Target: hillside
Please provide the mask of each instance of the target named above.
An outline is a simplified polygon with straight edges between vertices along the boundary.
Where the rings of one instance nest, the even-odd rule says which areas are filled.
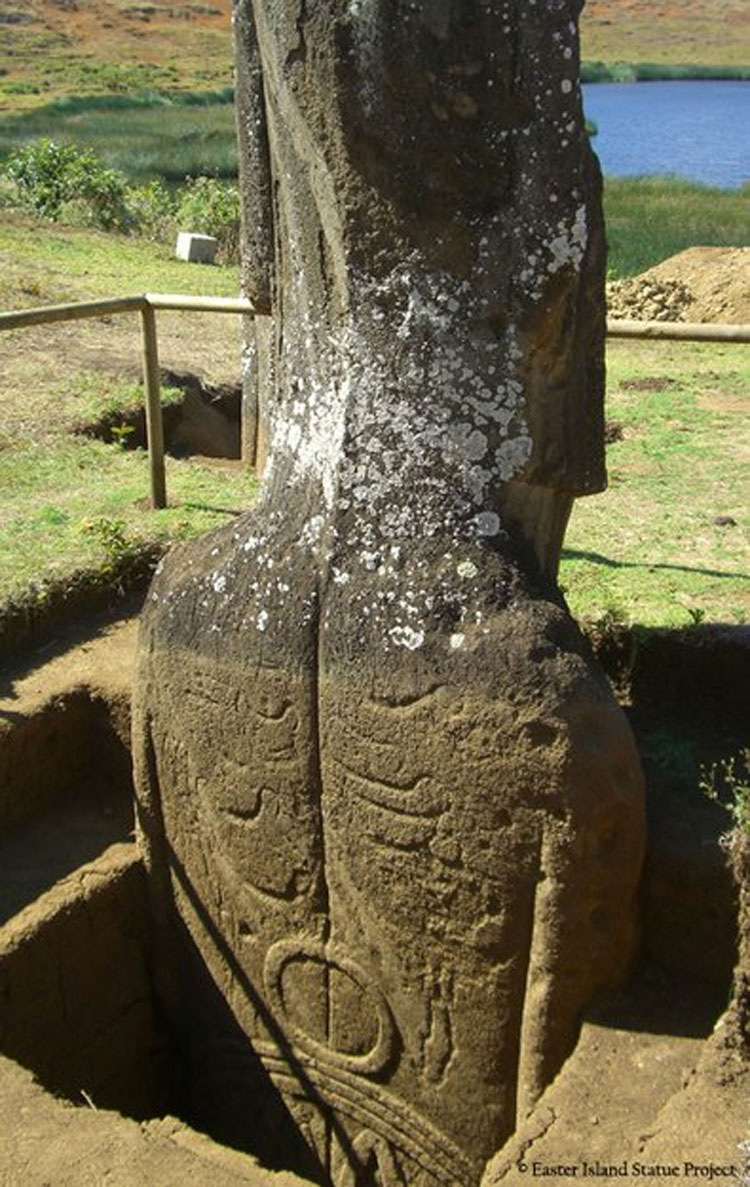
[[[0,0],[0,110],[20,110],[40,105],[63,95],[155,89],[207,90],[230,85],[232,77],[231,0],[150,0]],[[750,65],[750,6],[746,0],[588,0],[582,19],[582,47],[584,60],[727,66]]]
[[[603,61],[650,62],[668,65],[750,66],[750,4],[745,0],[587,0],[581,21],[582,55],[586,61]]]
[[[203,90],[229,86],[232,81],[232,47],[230,29],[232,0],[183,0],[174,4],[158,0],[142,3],[131,0],[0,0],[0,110],[18,110],[38,105],[63,95],[155,89],[182,89]]]

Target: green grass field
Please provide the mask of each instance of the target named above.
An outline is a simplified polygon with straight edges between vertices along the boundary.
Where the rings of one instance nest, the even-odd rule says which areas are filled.
[[[577,501],[566,538],[560,577],[574,614],[584,619],[604,618],[646,625],[687,626],[696,621],[750,622],[750,533],[746,511],[750,503],[750,347],[661,342],[611,341],[607,353],[608,375],[607,419],[617,425],[622,436],[608,447],[609,488],[606,493]]]
[[[76,429],[113,409],[127,409],[140,399],[140,330],[137,316],[125,315],[0,333],[0,623],[4,606],[43,604],[53,586],[74,586],[81,571],[106,579],[124,561],[158,544],[208,529],[251,504],[258,486],[251,471],[197,460],[167,458],[168,509],[156,512],[148,509],[149,467],[145,450],[128,450],[80,435]],[[174,259],[169,248],[139,240],[52,225],[28,216],[6,214],[0,225],[0,307],[9,308],[159,290],[222,296],[237,295],[237,268],[188,265]],[[159,347],[163,361],[223,381],[238,380],[240,343],[237,317],[199,314],[159,314]]]

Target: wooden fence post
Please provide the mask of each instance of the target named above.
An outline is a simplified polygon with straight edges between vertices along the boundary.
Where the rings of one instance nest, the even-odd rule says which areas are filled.
[[[151,505],[153,509],[163,508],[167,506],[163,428],[157,338],[155,313],[151,305],[145,302],[140,311],[143,335],[143,364],[146,401],[146,422],[151,484]]]

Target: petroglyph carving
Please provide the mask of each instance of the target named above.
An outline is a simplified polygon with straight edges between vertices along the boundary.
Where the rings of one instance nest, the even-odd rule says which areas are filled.
[[[451,1013],[454,998],[453,987],[453,970],[449,968],[442,969],[430,969],[426,975],[424,984],[425,1000],[425,1025],[421,1040],[421,1073],[429,1083],[439,1083],[444,1081],[448,1073],[451,1059],[454,1054]]]
[[[392,1148],[382,1136],[369,1130],[362,1130],[353,1141],[350,1155],[339,1149],[333,1164],[332,1179],[343,1187],[356,1187],[365,1174],[367,1181],[379,1187],[406,1187],[405,1181],[399,1169],[397,1159]]]
[[[360,1151],[370,1150],[371,1136],[381,1139],[380,1151],[387,1147],[408,1183],[439,1184],[449,1187],[473,1181],[473,1166],[447,1135],[430,1124],[421,1113],[374,1082],[364,1083],[359,1076],[331,1065],[324,1069],[314,1060],[302,1057],[297,1076],[290,1068],[290,1062],[275,1048],[261,1044],[256,1048],[273,1081],[290,1101],[300,1101],[309,1108],[311,1089],[334,1108],[338,1123],[334,1128],[329,1150],[325,1141],[318,1145],[322,1157],[331,1158],[333,1182],[340,1183],[334,1172],[350,1174],[352,1170],[352,1153],[361,1134]]]
[[[278,942],[268,952],[265,964],[264,977],[267,996],[283,1028],[299,1048],[327,1065],[365,1076],[375,1075],[382,1071],[394,1054],[394,1028],[387,1002],[370,975],[337,945],[292,940]],[[326,1022],[325,1040],[315,1038],[290,1013],[284,988],[284,974],[297,963],[310,966],[328,983],[323,992],[333,1005],[337,995],[329,983],[334,975],[347,979],[356,991],[355,1016],[357,1024],[368,1021],[367,1014],[372,1013],[376,1019],[375,1039],[370,1047],[360,1053],[338,1050],[334,1047],[336,1022],[330,1010]]]
[[[243,283],[264,313],[270,458],[256,509],[168,557],[151,590],[144,619],[134,723],[140,828],[157,912],[159,993],[192,1054],[208,1034],[247,1054],[249,1076],[233,1071],[201,1102],[200,1124],[233,1126],[228,1136],[333,1187],[476,1187],[484,1165],[556,1072],[573,1045],[580,1012],[596,991],[622,974],[633,948],[636,892],[643,845],[642,785],[630,732],[552,580],[572,497],[603,486],[603,244],[598,175],[584,129],[576,75],[578,2],[428,0],[236,0],[246,242]]]

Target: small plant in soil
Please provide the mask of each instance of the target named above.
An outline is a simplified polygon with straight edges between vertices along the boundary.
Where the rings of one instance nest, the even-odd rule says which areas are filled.
[[[102,516],[82,521],[82,530],[92,536],[100,546],[104,553],[104,559],[101,565],[102,574],[112,574],[118,571],[126,560],[136,552],[136,544],[128,535],[126,525],[123,521]]]
[[[120,424],[111,427],[110,432],[113,442],[121,449],[126,449],[130,447],[132,438],[135,431],[135,426],[127,424]]]
[[[701,768],[700,789],[711,799],[727,808],[731,816],[735,829],[750,838],[750,746],[746,746],[727,758]]]

